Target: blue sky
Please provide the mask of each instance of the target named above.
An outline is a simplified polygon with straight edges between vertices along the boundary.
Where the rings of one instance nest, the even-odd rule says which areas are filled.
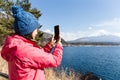
[[[120,0],[30,0],[32,4],[32,7],[36,7],[37,8],[41,11],[42,15],[39,19],[40,24],[41,24],[44,26],[40,29],[42,30],[51,33],[53,33],[54,29],[54,25],[58,24],[60,25],[61,35],[65,40],[73,40],[82,37],[94,36],[107,35],[113,35],[120,36]]]

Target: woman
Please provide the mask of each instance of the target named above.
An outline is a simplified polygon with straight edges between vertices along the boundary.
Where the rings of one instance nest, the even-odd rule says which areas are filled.
[[[13,6],[12,9],[13,15],[15,19],[14,24],[14,26],[15,34],[11,36],[7,36],[6,40],[5,41],[4,45],[1,52],[1,56],[8,62],[9,78],[9,80],[45,80],[44,69],[44,68],[53,67],[58,67],[56,66],[60,65],[62,58],[62,53],[63,49],[62,46],[60,37],[58,41],[56,41],[56,43],[52,37],[52,39],[44,48],[40,48],[34,41],[37,34],[37,28],[39,25],[39,24],[36,18],[31,14],[23,10],[21,7],[17,6]],[[54,43],[55,42],[55,48],[52,54],[50,54],[50,52]],[[32,40],[31,41],[29,37],[28,39],[28,35],[31,35]]]

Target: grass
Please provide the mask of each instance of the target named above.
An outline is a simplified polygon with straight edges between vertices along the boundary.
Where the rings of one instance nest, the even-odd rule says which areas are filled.
[[[81,75],[76,73],[74,72],[76,71],[71,70],[71,72],[70,70],[68,74],[67,71],[64,69],[60,70],[56,69],[48,68],[44,70],[46,71],[45,72],[46,80],[80,80]],[[8,70],[7,63],[5,60],[4,61],[0,55],[0,72],[2,72],[8,74]],[[8,80],[4,78],[0,76],[0,80]],[[66,75],[66,73],[67,73],[67,74]]]
[[[66,74],[67,72],[66,73],[65,69],[60,70],[54,69],[45,69],[46,80],[80,80],[80,76],[82,76],[80,74],[76,74],[75,72],[71,70],[68,74]]]
[[[7,63],[5,60],[4,61],[0,55],[0,72],[2,72],[8,74],[8,70]],[[0,76],[0,80],[8,80],[4,78]]]

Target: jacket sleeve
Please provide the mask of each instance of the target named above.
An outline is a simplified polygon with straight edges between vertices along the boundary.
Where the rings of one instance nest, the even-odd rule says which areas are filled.
[[[52,49],[49,44],[50,43],[46,44],[43,48],[44,51],[48,53],[50,53],[50,52]]]
[[[55,50],[54,48],[53,54],[47,54],[49,53],[42,51],[44,50],[38,49],[37,49],[30,51],[29,56],[25,57],[28,58],[26,60],[28,61],[24,61],[27,63],[24,63],[28,66],[34,68],[32,67],[36,68],[40,68],[51,67],[56,67],[60,65],[62,58],[63,47],[62,46],[58,44],[58,45],[55,46]]]

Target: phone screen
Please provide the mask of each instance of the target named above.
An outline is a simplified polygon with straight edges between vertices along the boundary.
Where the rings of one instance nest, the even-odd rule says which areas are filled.
[[[54,30],[55,36],[54,37],[56,41],[59,39],[59,33],[60,35],[59,29],[59,25],[55,25],[57,26],[54,26]]]

